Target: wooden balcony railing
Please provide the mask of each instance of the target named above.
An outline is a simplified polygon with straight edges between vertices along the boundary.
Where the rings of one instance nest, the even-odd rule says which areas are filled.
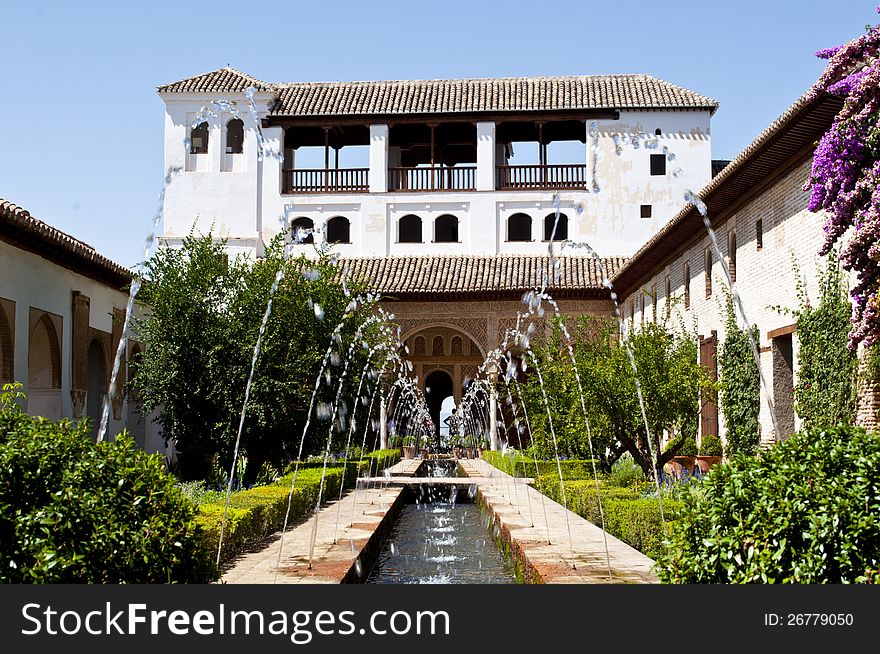
[[[496,190],[586,189],[586,164],[558,164],[556,165],[502,165],[496,166]]]
[[[346,168],[344,169],[310,169],[288,170],[283,171],[282,189],[284,194],[307,193],[350,192],[369,192],[369,168]]]
[[[440,167],[389,167],[389,191],[402,191],[406,192],[423,191],[470,191],[476,189],[476,166]]]

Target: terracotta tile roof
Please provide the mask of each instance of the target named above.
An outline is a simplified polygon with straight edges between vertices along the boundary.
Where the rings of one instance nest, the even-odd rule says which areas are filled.
[[[207,92],[211,93],[224,92],[242,92],[249,87],[254,87],[259,91],[274,91],[274,86],[229,67],[225,67],[218,70],[205,73],[157,87],[159,93]]]
[[[26,210],[0,197],[0,240],[6,241],[17,247],[33,252],[52,262],[78,273],[117,288],[121,288],[130,282],[132,275],[129,270],[101,255],[91,246],[35,218]]]
[[[447,113],[664,108],[716,110],[719,104],[713,99],[645,74],[555,77],[526,77],[438,80],[266,83],[230,68],[225,68],[159,87],[159,92],[239,92],[252,85],[261,90],[275,91],[279,100],[271,114],[302,116],[401,114],[443,114]]]
[[[751,192],[810,157],[817,140],[829,127],[843,103],[842,98],[824,93],[811,98],[809,91],[788,108],[783,114],[760,133],[756,138],[696,194],[707,206],[709,218],[714,225],[727,218],[724,213]],[[685,204],[675,216],[625,263],[611,279],[618,293],[624,293],[675,254],[694,236],[706,233],[702,217],[691,204]]]
[[[393,256],[343,259],[339,266],[348,266],[349,277],[363,282],[372,290],[388,296],[412,294],[445,294],[499,292],[511,292],[522,293],[539,285],[550,265],[548,255],[498,255],[494,256]],[[598,290],[602,288],[598,262],[592,258],[580,256],[556,257],[561,263],[562,279],[548,286],[550,292]],[[613,275],[627,259],[611,256],[602,260],[608,275]]]

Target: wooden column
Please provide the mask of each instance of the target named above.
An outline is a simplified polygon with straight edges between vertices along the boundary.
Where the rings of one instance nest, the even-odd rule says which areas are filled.
[[[430,176],[430,186],[431,190],[435,190],[435,131],[436,125],[431,123],[430,128],[430,163],[431,167]]]
[[[329,128],[325,127],[324,132],[325,137],[324,140],[325,149],[324,166],[324,190],[327,191],[329,186]]]

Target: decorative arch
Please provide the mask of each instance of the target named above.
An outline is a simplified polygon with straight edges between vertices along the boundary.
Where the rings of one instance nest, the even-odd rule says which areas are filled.
[[[56,328],[49,314],[43,313],[34,326],[29,337],[28,350],[28,389],[47,390],[61,390],[61,349],[59,336]]]
[[[244,137],[244,125],[242,120],[238,118],[233,118],[226,124],[226,154],[241,154],[243,151]]]
[[[399,219],[398,226],[398,243],[423,243],[422,232],[422,220],[418,215],[412,214],[408,214]]]
[[[444,356],[444,340],[442,336],[437,335],[432,338],[432,356]]]
[[[326,234],[327,242],[337,244],[346,244],[351,242],[350,235],[350,222],[345,216],[336,216],[331,218],[327,221]]]
[[[566,214],[560,213],[557,221],[555,212],[544,217],[544,241],[550,241],[551,239],[555,241],[560,241],[568,239],[568,218]],[[555,234],[554,231],[554,223],[555,225]]]
[[[483,342],[484,338],[477,337],[472,328],[447,320],[426,320],[422,323],[417,320],[402,320],[397,323],[401,325],[401,340],[405,342],[412,337],[424,331],[439,327],[443,327],[458,332],[470,339],[472,355],[476,356],[485,357],[488,352]],[[478,351],[476,353],[472,352],[475,345]]]
[[[414,355],[426,355],[426,345],[424,336],[416,336],[414,340]]]
[[[451,340],[451,356],[463,356],[463,342],[461,336],[454,336]]]
[[[291,222],[291,234],[296,242],[304,244],[314,244],[314,221],[307,217],[302,216],[295,219]],[[297,232],[303,232],[307,230],[309,232],[305,235]]]
[[[530,242],[532,239],[532,218],[528,214],[522,213],[515,213],[508,218],[507,225],[507,240],[510,242]]]

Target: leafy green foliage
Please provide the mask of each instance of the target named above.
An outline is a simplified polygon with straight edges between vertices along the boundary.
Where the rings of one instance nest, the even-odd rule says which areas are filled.
[[[848,348],[849,339],[851,307],[847,292],[847,278],[840,268],[837,255],[833,251],[827,258],[826,269],[819,274],[819,304],[812,308],[803,284],[799,285],[800,308],[796,311],[798,337],[800,344],[798,355],[798,378],[794,393],[797,412],[805,428],[828,426],[838,424],[852,424],[856,408],[856,395],[857,355]]]
[[[241,450],[248,462],[242,483],[252,485],[267,461],[277,469],[296,457],[312,390],[334,330],[352,301],[338,281],[339,271],[326,256],[311,262],[302,257],[286,261],[280,238],[268,245],[265,257],[255,261],[243,258],[226,261],[222,244],[207,236],[185,238],[181,249],[160,248],[147,263],[143,299],[152,309],[134,328],[147,347],[133,377],[147,410],[157,409],[165,438],[174,440],[181,453],[181,476],[185,479],[204,479],[210,476],[212,461],[228,472],[254,348],[276,273],[283,268],[283,277],[273,297],[273,308],[262,342],[242,436]],[[380,341],[379,329],[375,324],[358,337],[348,376],[347,409],[354,410],[353,395],[367,356],[363,343],[372,346]],[[358,328],[375,307],[366,301],[355,308],[346,319],[338,346],[346,352]],[[313,419],[303,453],[322,451],[329,425]],[[322,383],[317,401],[331,403],[336,389]],[[335,443],[335,450],[344,449],[344,436]],[[315,304],[323,311],[323,321],[316,317]],[[359,292],[357,284],[349,283],[352,293]]]
[[[608,478],[608,484],[615,487],[628,488],[645,482],[646,478],[644,472],[634,461],[632,457],[629,453],[624,453],[612,466],[610,474]]]
[[[31,417],[23,413],[15,402],[16,389],[9,386],[0,399],[0,583],[141,583],[206,582],[214,577],[214,568],[202,545],[201,534],[192,519],[196,510],[164,468],[164,460],[158,455],[146,455],[125,434],[110,442],[92,443],[86,425]]]
[[[592,460],[572,459],[559,460],[558,468],[556,460],[539,460],[519,454],[515,455],[505,455],[497,451],[483,451],[482,458],[497,468],[515,477],[534,477],[537,469],[539,475],[554,475],[558,477],[560,468],[564,479],[589,479],[593,478]]]
[[[736,320],[732,299],[728,292],[727,301],[727,316],[725,328],[725,337],[719,352],[720,376],[720,408],[725,417],[727,446],[729,454],[740,453],[754,456],[757,452],[760,440],[761,426],[759,421],[760,399],[760,373],[749,338],[749,332],[739,327]],[[751,329],[751,337],[755,343],[760,343],[758,328],[754,325]]]
[[[695,436],[691,435],[686,435],[682,434],[676,439],[669,442],[666,447],[667,450],[673,450],[676,452],[675,456],[696,456],[698,453]]]
[[[601,468],[607,471],[621,453],[627,450],[646,474],[659,469],[677,453],[681,435],[694,434],[699,410],[698,398],[701,388],[711,388],[712,383],[697,362],[696,340],[690,335],[675,333],[664,325],[649,323],[627,337],[636,365],[649,423],[655,458],[652,462],[636,388],[636,380],[625,347],[617,342],[616,322],[606,319],[586,316],[580,319],[573,333],[573,348],[583,389],[594,442],[594,452]],[[586,448],[586,427],[569,354],[560,346],[558,332],[546,346],[536,346],[535,350],[543,375],[561,452],[582,454]],[[535,374],[516,385],[520,400],[527,405],[537,452],[544,456],[552,455],[552,443],[548,446],[549,431],[547,414]],[[671,434],[676,446],[663,451],[658,439],[665,432]]]
[[[848,583],[876,579],[880,565],[880,435],[856,428],[839,426],[804,431],[776,444],[759,459],[737,454],[728,465],[714,467],[699,484],[691,485],[679,518],[671,533],[671,546],[658,562],[662,581],[677,583]]]

